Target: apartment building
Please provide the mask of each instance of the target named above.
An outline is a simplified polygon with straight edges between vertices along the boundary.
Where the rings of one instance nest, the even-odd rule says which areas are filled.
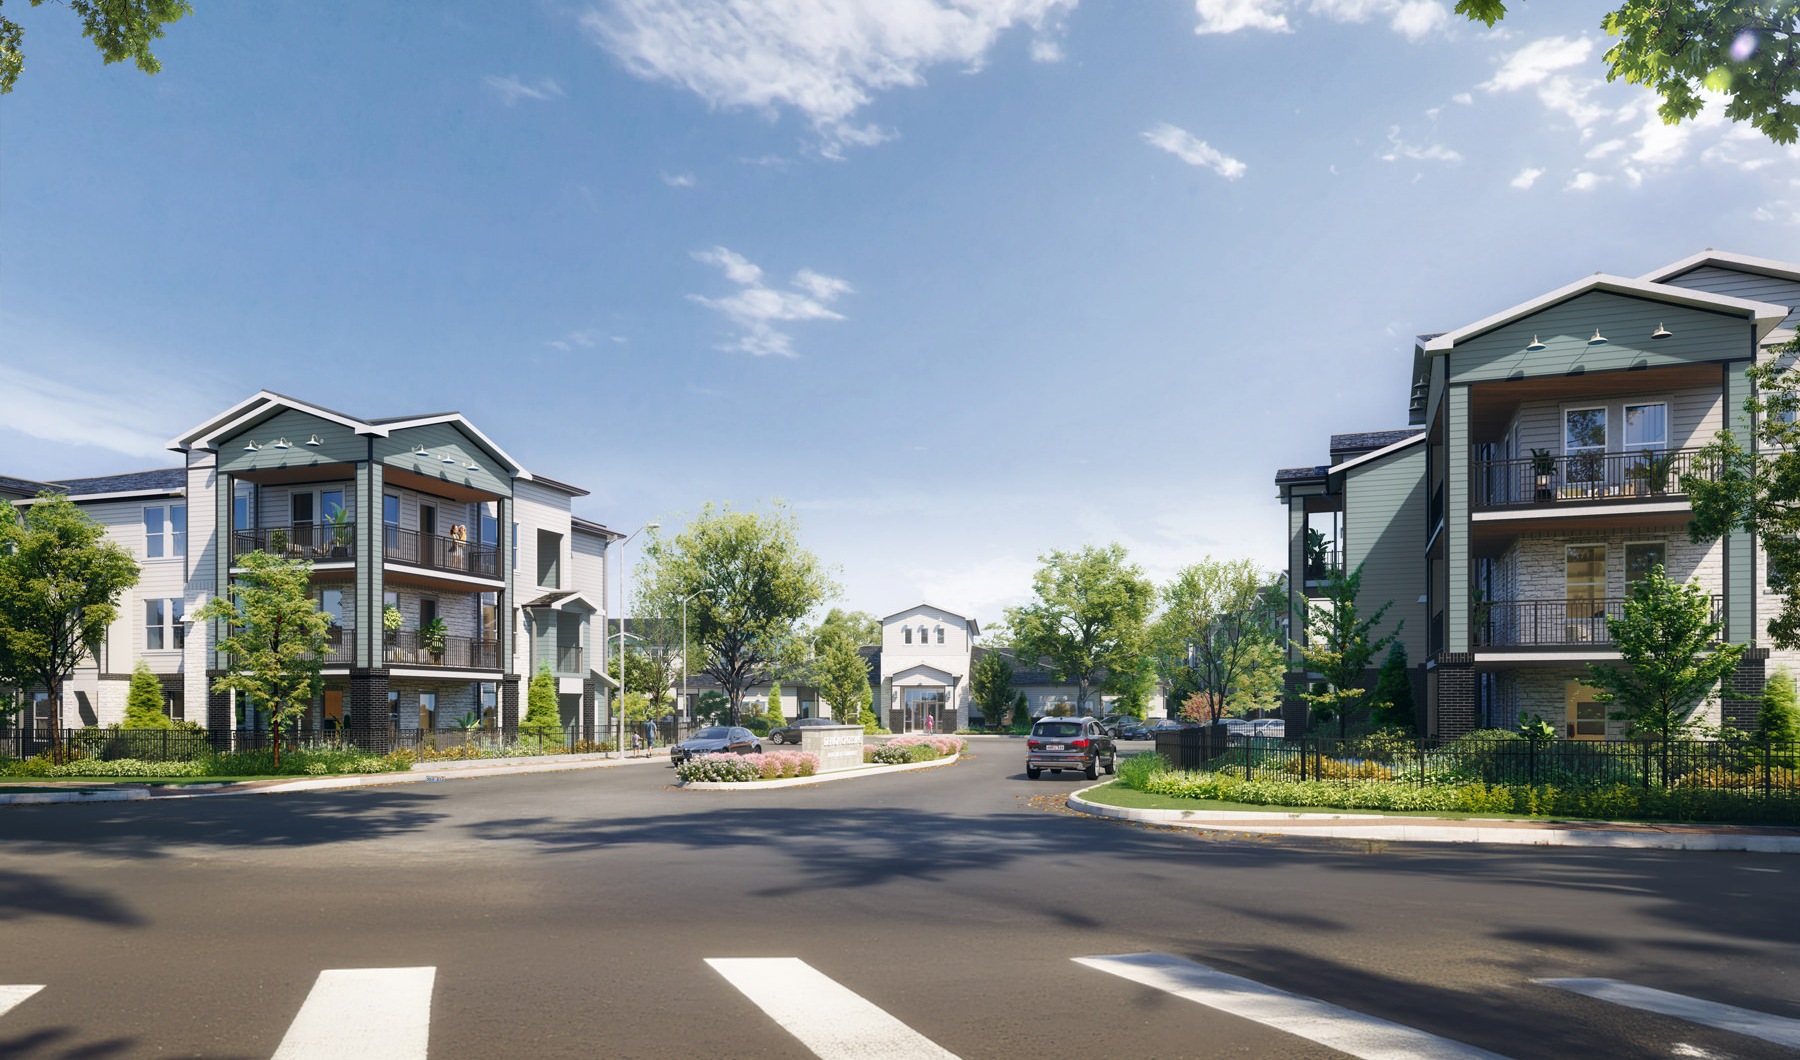
[[[1588,663],[1619,660],[1607,628],[1634,581],[1659,564],[1674,578],[1697,581],[1711,594],[1727,640],[1749,647],[1738,671],[1707,710],[1714,722],[1748,727],[1769,665],[1800,663],[1770,648],[1765,628],[1776,607],[1754,539],[1739,532],[1700,546],[1686,538],[1692,510],[1681,486],[1683,476],[1714,474],[1696,452],[1723,429],[1749,440],[1747,368],[1793,337],[1800,314],[1800,265],[1708,250],[1637,278],[1595,274],[1451,331],[1421,336],[1415,347],[1409,425],[1403,430],[1333,437],[1329,463],[1279,471],[1275,481],[1288,514],[1292,625],[1298,631],[1329,570],[1363,568],[1362,609],[1393,602],[1381,634],[1402,618],[1423,732],[1452,737],[1479,727],[1511,727],[1531,714],[1549,720],[1569,739],[1606,739],[1624,734],[1582,681]],[[1308,680],[1294,652],[1286,706],[1291,731],[1298,731],[1306,712],[1296,694]]]
[[[71,680],[63,707],[66,724],[109,724],[123,717],[126,684],[139,658],[163,679],[170,715],[218,730],[266,728],[267,718],[255,705],[211,689],[226,663],[216,650],[218,630],[193,625],[189,617],[239,570],[241,557],[259,551],[309,561],[317,606],[333,619],[324,666],[324,691],[301,726],[309,731],[455,728],[473,717],[509,728],[518,723],[529,677],[546,664],[556,678],[564,722],[591,734],[601,722],[606,686],[604,611],[607,550],[618,534],[571,511],[585,490],[530,472],[459,413],[366,420],[265,390],[185,432],[169,444],[184,460],[182,467],[49,483],[0,478],[0,495],[21,504],[46,487],[67,495],[138,559],[142,572],[99,654]]]

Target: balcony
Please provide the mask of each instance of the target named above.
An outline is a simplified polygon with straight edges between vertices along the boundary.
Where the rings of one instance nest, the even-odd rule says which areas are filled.
[[[328,647],[320,658],[325,665],[348,665],[353,663],[355,630],[333,624],[328,630]]]
[[[1716,464],[1701,457],[1698,448],[1666,451],[1582,452],[1563,456],[1472,461],[1470,504],[1473,509],[1552,507],[1573,502],[1586,504],[1659,500],[1684,496],[1680,480],[1689,474],[1712,482],[1717,476]]]
[[[1613,641],[1606,620],[1623,618],[1624,597],[1571,600],[1531,600],[1478,602],[1471,607],[1471,647],[1478,650],[1527,650],[1531,649],[1610,650]],[[1722,622],[1724,597],[1716,594],[1711,597],[1711,617],[1713,622]]]
[[[264,552],[290,559],[318,562],[346,562],[355,560],[355,525],[351,522],[243,529],[233,531],[231,537],[231,553],[234,564],[239,556],[255,552]]]
[[[418,630],[391,632],[385,638],[384,658],[390,664],[450,668],[493,670],[498,668],[498,641],[459,636],[445,636],[442,652],[433,652],[422,642]]]
[[[1334,547],[1321,550],[1311,550],[1305,558],[1304,581],[1309,584],[1321,583],[1335,576],[1342,575],[1344,568],[1344,557],[1342,551]]]
[[[583,662],[583,649],[577,646],[565,646],[559,645],[556,653],[555,672],[559,674],[575,675],[584,673],[582,666]]]
[[[390,525],[384,527],[384,556],[387,561],[499,580],[501,572],[498,546],[471,543],[465,540],[439,535],[423,534],[417,531]]]

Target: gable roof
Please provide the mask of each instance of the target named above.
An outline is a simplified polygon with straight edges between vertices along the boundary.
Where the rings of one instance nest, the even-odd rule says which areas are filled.
[[[890,620],[917,610],[921,608],[927,608],[963,620],[967,625],[971,636],[980,636],[980,630],[978,621],[967,616],[928,602],[921,602],[882,617],[879,621],[884,625]]]
[[[1645,274],[1638,279],[1646,282],[1662,283],[1699,268],[1714,266],[1734,271],[1751,273],[1800,282],[1800,264],[1786,262],[1708,249]]]
[[[1619,294],[1749,318],[1754,322],[1758,342],[1789,315],[1787,307],[1658,283],[1597,273],[1584,279],[1557,289],[1460,328],[1443,333],[1426,341],[1423,347],[1428,355],[1448,354],[1460,342],[1471,339],[1581,295],[1597,291]]]
[[[158,492],[165,493],[185,491],[187,483],[187,469],[176,467],[120,474],[58,480],[53,485],[73,497],[93,496],[111,494]]]
[[[13,493],[25,496],[34,496],[45,491],[56,492],[63,492],[62,487],[52,483],[0,475],[0,492]]]
[[[1329,469],[1333,475],[1364,464],[1384,458],[1405,448],[1423,441],[1427,434],[1421,429],[1402,437],[1397,441],[1370,452],[1364,453],[1342,463],[1336,464]]]

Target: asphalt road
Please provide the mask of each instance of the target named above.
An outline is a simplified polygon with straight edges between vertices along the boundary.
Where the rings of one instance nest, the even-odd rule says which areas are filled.
[[[324,969],[432,967],[428,1043],[431,1057],[806,1057],[799,1040],[705,961],[709,958],[795,958],[956,1056],[1303,1057],[1345,1055],[1287,1032],[1074,962],[1079,956],[1160,953],[1509,1057],[1761,1057],[1793,1054],[1770,1042],[1535,984],[1539,977],[1600,977],[1800,1020],[1800,862],[1771,855],[1417,846],[1199,835],[1070,815],[1056,797],[1085,783],[1076,773],[1025,781],[1019,743],[978,741],[970,758],[941,769],[752,794],[679,792],[664,765],[481,779],[329,793],[0,809],[0,983],[44,986],[0,1017],[0,1057],[273,1056]]]

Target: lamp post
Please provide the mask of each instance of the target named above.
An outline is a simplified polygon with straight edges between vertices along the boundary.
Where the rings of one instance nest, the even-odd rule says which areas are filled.
[[[617,696],[618,709],[614,710],[618,740],[616,745],[619,756],[624,758],[624,737],[625,657],[626,641],[625,637],[626,587],[627,579],[625,559],[625,546],[643,531],[660,529],[660,522],[650,521],[619,542],[619,656]]]
[[[676,713],[676,736],[679,733],[680,710],[687,706],[687,676],[688,672],[686,655],[688,650],[687,633],[687,603],[695,597],[701,595],[710,595],[710,590],[698,589],[684,597],[681,602],[682,617],[681,680],[681,696]]]

